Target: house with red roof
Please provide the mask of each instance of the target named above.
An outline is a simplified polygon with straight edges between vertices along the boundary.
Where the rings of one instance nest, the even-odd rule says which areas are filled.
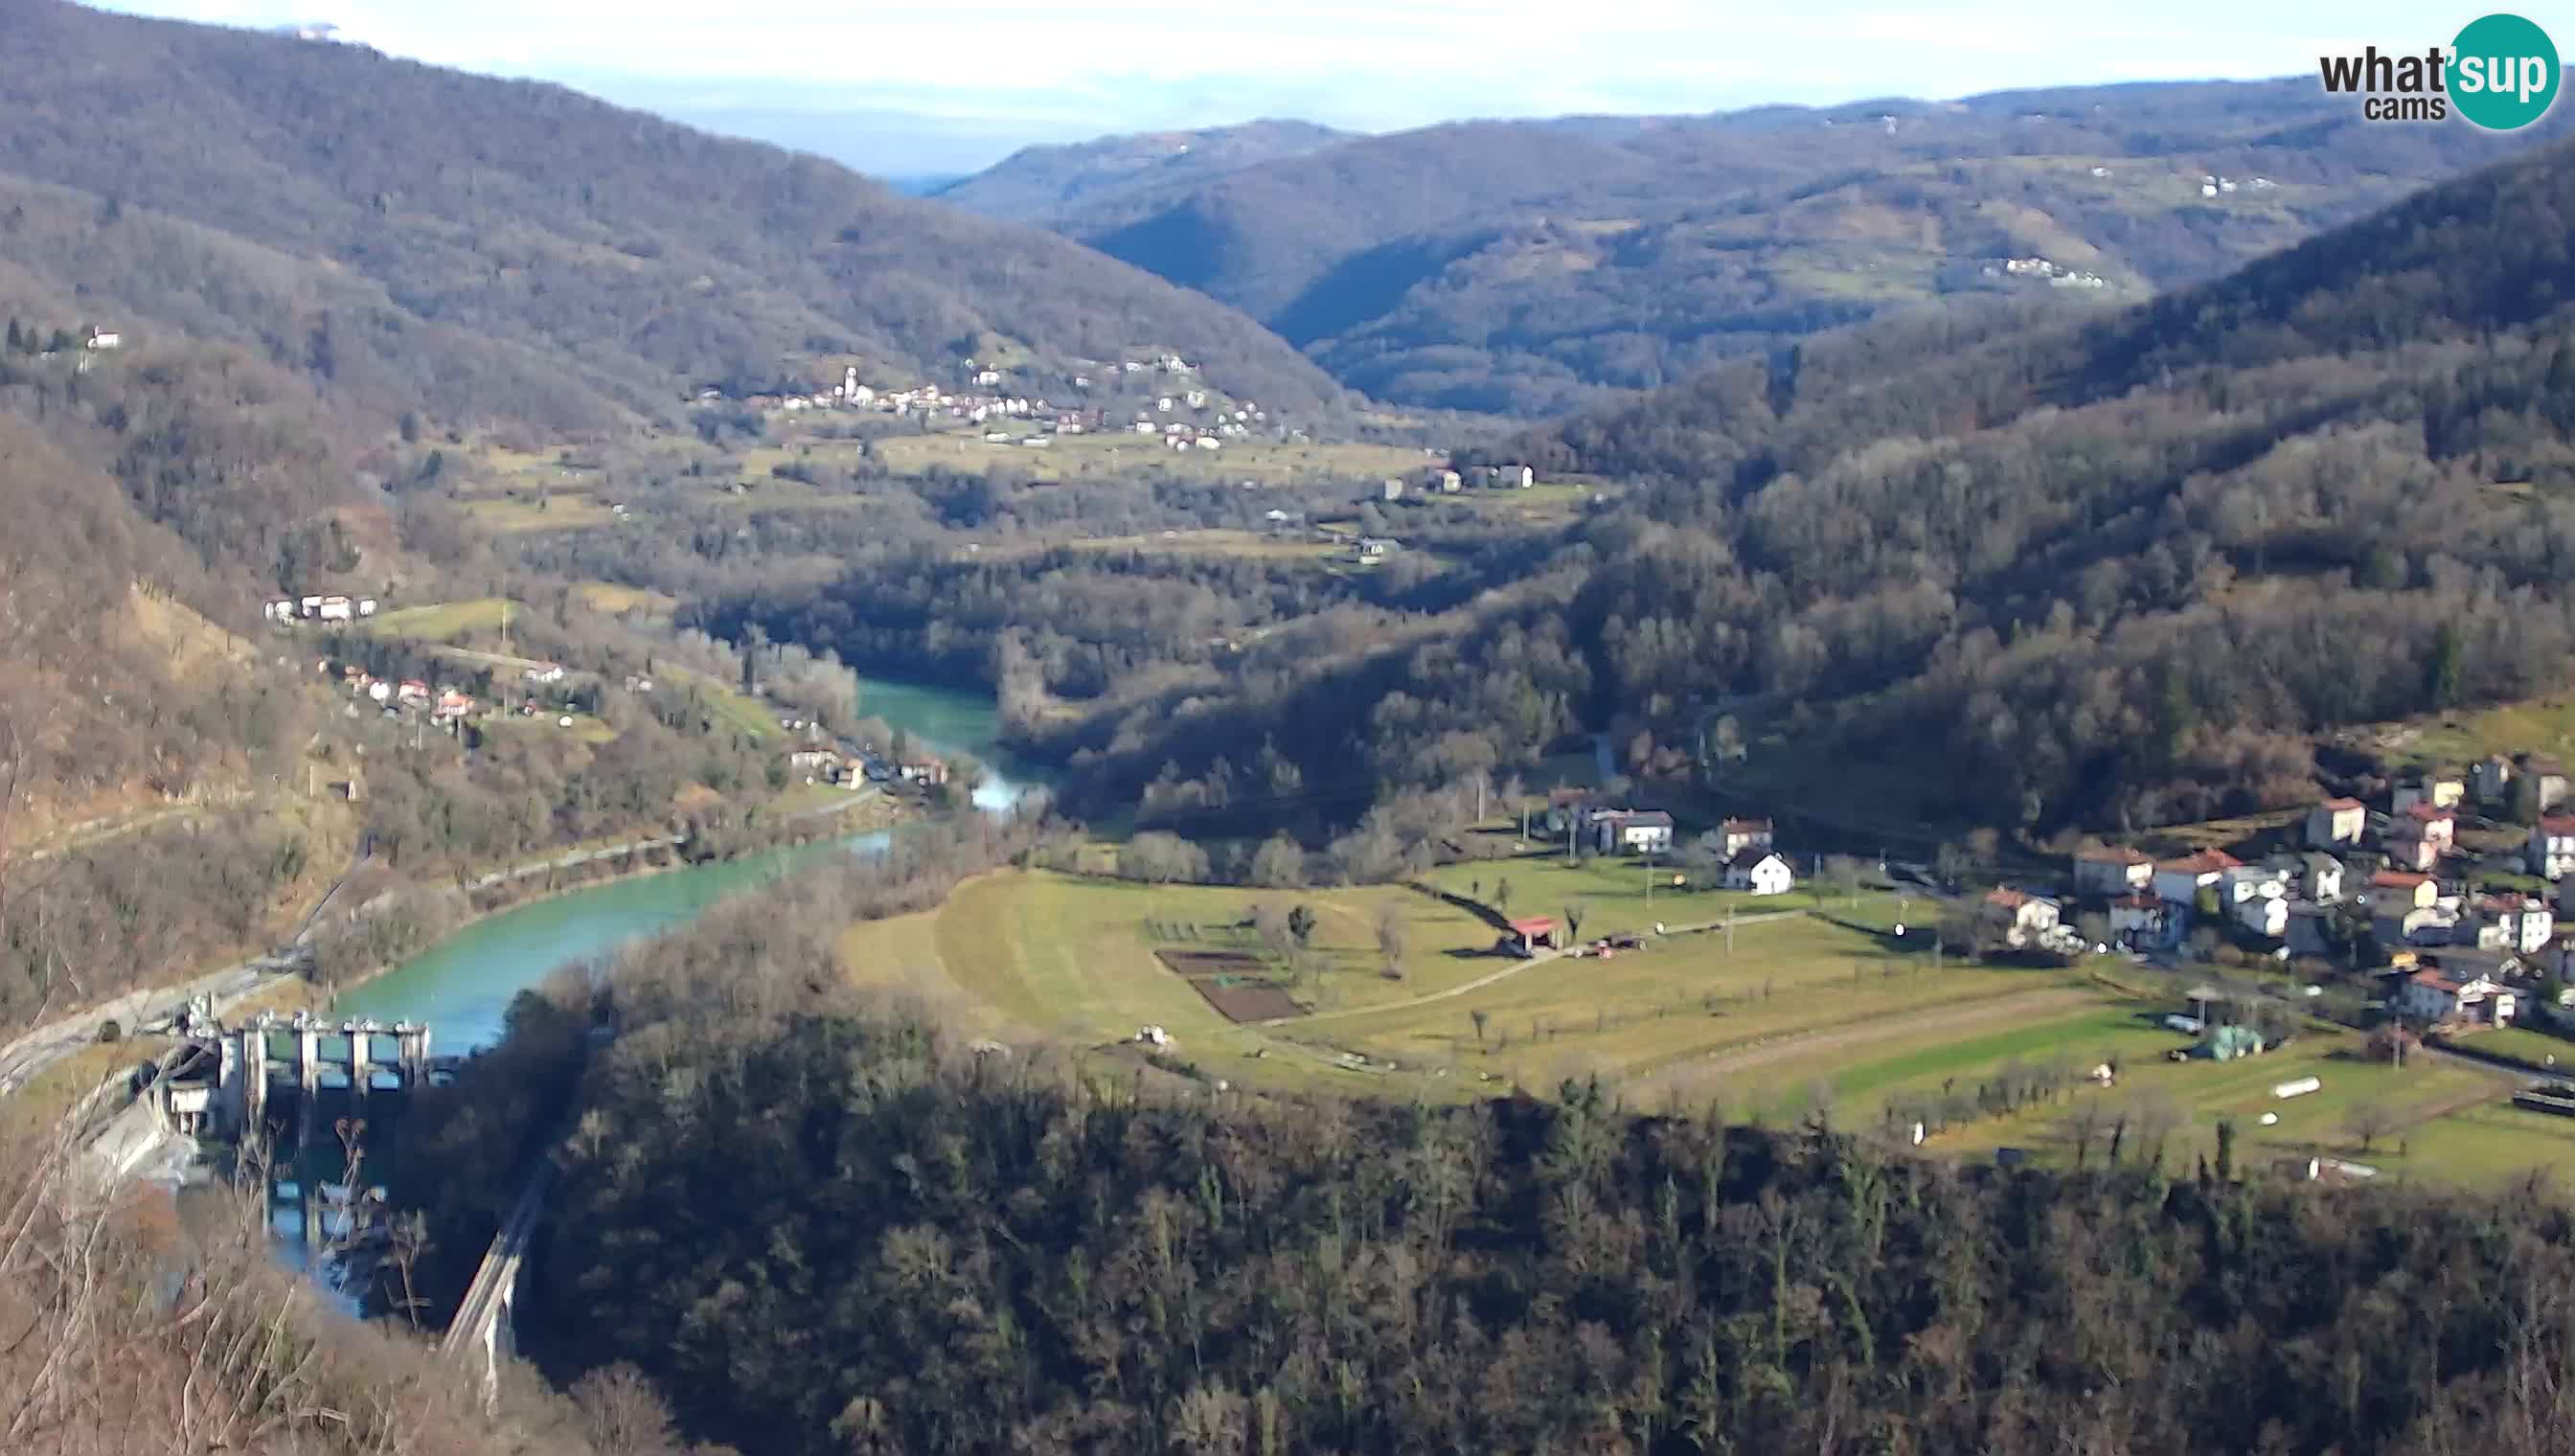
[[[2421,969],[2403,978],[2393,999],[2398,1013],[2407,1019],[2439,1025],[2450,1024],[2504,1025],[2513,1019],[2516,1008],[2515,992],[2486,976],[2455,978],[2438,969]]]
[[[2361,842],[2366,826],[2366,808],[2360,800],[2347,797],[2325,799],[2309,809],[2305,825],[2305,839],[2310,846],[2329,850],[2356,846]]]

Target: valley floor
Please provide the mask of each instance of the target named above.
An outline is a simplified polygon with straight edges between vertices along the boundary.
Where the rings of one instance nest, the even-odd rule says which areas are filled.
[[[2222,1063],[2166,1057],[2189,1041],[2160,1024],[2185,987],[2175,974],[2110,956],[2065,969],[1936,963],[1923,935],[1894,936],[1895,896],[1874,893],[1774,906],[1702,890],[1644,896],[1602,881],[1629,868],[1522,859],[1442,867],[1429,878],[1456,897],[1506,881],[1512,914],[1559,914],[1572,897],[1586,938],[1641,930],[1643,949],[1519,960],[1496,953],[1488,918],[1419,887],[1395,884],[1299,890],[1144,884],[1039,870],[994,872],[966,884],[940,909],[851,927],[842,944],[851,981],[923,1002],[964,1034],[1150,1061],[1210,1083],[1275,1091],[1460,1100],[1596,1075],[1632,1108],[1698,1110],[1774,1125],[1807,1119],[1903,1134],[1923,1119],[1926,1154],[1982,1160],[2007,1147],[2044,1162],[2106,1159],[2157,1156],[2176,1174],[2217,1156],[2220,1122],[2231,1122],[2238,1169],[2343,1158],[2390,1177],[2498,1185],[2575,1153],[2575,1123],[2512,1107],[2513,1071],[2429,1054],[2398,1068],[2368,1058],[2362,1034],[2313,1019],[2275,1052]],[[1312,936],[1291,965],[1255,926],[1298,903],[1313,911]],[[1388,973],[1376,926],[1390,914],[1402,923],[1399,979]],[[1250,987],[1254,1014],[1233,1020],[1217,1003]],[[2319,1088],[2283,1099],[2274,1089],[2312,1075]],[[1174,963],[1228,971],[1193,982]],[[2110,1086],[2087,1080],[2101,1064],[2116,1070]]]

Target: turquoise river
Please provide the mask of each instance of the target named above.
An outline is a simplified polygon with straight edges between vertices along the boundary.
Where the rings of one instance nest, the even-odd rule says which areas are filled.
[[[611,954],[630,941],[678,927],[731,894],[831,853],[866,849],[884,841],[882,832],[610,882],[534,902],[484,918],[339,998],[342,1015],[429,1022],[438,1053],[467,1053],[497,1038],[509,1000],[562,966]],[[988,695],[869,679],[862,684],[861,713],[883,720],[928,747],[975,754],[992,769],[976,796],[986,808],[1007,807],[1032,780],[1026,766],[1011,759],[995,743],[999,716]]]

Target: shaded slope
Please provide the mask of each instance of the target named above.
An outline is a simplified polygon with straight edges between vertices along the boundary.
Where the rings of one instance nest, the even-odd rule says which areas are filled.
[[[1717,116],[1481,123],[1345,141],[1312,155],[1259,164],[1199,185],[1073,203],[1052,224],[1110,253],[1243,308],[1291,339],[1344,383],[1388,400],[1532,414],[1603,404],[1611,391],[1657,388],[1728,356],[1761,354],[1822,331],[1943,300],[2030,299],[2063,306],[2126,301],[2209,278],[2567,127],[2565,117],[2506,137],[2465,128],[2372,126],[2304,78],[2264,83],[2137,85],[2005,93],[1953,103],[1881,101],[1817,110],[1775,107]],[[2003,260],[2034,257],[2085,279],[2072,288],[2000,269]]]
[[[497,398],[515,398],[524,361],[484,353],[475,344],[539,351],[559,376],[583,380],[591,414],[673,399],[695,378],[773,374],[789,355],[851,355],[891,375],[947,373],[978,348],[1024,356],[1034,385],[1070,373],[1075,361],[1163,347],[1202,360],[1225,388],[1289,408],[1317,408],[1333,391],[1319,375],[1247,319],[1062,242],[904,198],[827,162],[696,133],[554,87],[465,76],[342,46],[99,14],[49,0],[0,0],[13,63],[0,78],[0,103],[12,120],[0,144],[0,174],[78,190],[96,220],[84,284],[105,303],[140,309],[175,292],[152,237],[120,238],[118,228],[137,209],[217,230],[289,259],[374,284],[384,300],[341,300],[334,328],[364,342],[385,331],[410,337],[360,345],[386,356],[443,355]],[[0,230],[0,258],[51,268],[76,217],[21,200],[31,214],[52,213],[48,240],[21,244]],[[245,311],[229,321],[256,333],[265,320]]]

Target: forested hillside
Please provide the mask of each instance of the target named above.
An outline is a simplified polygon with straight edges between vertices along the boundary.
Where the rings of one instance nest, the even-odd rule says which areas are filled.
[[[1819,332],[1939,299],[2029,296],[2080,306],[2198,282],[2563,128],[2564,120],[2507,137],[2466,128],[2373,126],[2307,78],[2252,84],[2158,84],[1995,94],[1956,103],[1870,102],[1819,110],[1775,107],[1715,116],[1464,124],[1354,140],[1193,183],[1073,198],[1047,218],[1060,231],[1240,307],[1295,343],[1345,384],[1388,401],[1532,415],[1603,402],[1608,391],[1662,387],[1728,355],[1758,355]],[[2005,259],[2049,262],[2058,274],[2003,272]],[[970,204],[982,194],[972,182],[949,194]]]
[[[1241,316],[1059,240],[900,196],[832,164],[750,143],[720,140],[550,86],[473,77],[333,44],[110,15],[54,0],[0,0],[11,60],[0,86],[0,309],[38,293],[82,299],[97,321],[241,342],[368,408],[467,422],[509,418],[552,429],[593,430],[639,415],[667,415],[696,383],[769,384],[795,359],[851,357],[890,380],[951,379],[970,356],[1023,368],[1033,390],[1065,381],[1079,361],[1176,350],[1235,395],[1309,413],[1335,392],[1313,368]]]
[[[1484,564],[1483,599],[1337,648],[1316,632],[1283,633],[1186,685],[1100,703],[1087,721],[1032,729],[1106,800],[1233,773],[1244,745],[1274,731],[1311,791],[1432,782],[1475,765],[1524,766],[1569,729],[1640,724],[1693,742],[1692,703],[1794,706],[1801,751],[1915,768],[1941,815],[2031,829],[2171,821],[2292,801],[2307,790],[2318,729],[2560,688],[2575,653],[2575,155],[2560,147],[2446,186],[2209,285],[2088,324],[2026,314],[1875,325],[1768,360],[1724,366],[1681,389],[1496,448],[1495,456],[1636,479],[1641,487],[1543,551]]]
[[[2082,1172],[2014,1175],[1952,1168],[1820,1129],[1730,1130],[1715,1116],[1635,1117],[1587,1087],[1460,1108],[1257,1099],[1139,1069],[1135,1080],[950,1044],[934,1026],[837,992],[832,932],[852,906],[812,884],[717,912],[696,930],[634,954],[602,992],[513,1014],[534,1040],[563,1039],[603,1011],[620,1030],[589,1070],[550,1234],[520,1306],[522,1340],[558,1379],[633,1364],[653,1378],[690,1434],[769,1452],[2269,1452],[2281,1456],[2563,1453],[2574,1320],[2567,1212],[2543,1190],[2489,1202],[2392,1188],[2322,1196],[2229,1160],[2179,1167],[2154,1135],[2124,1125]],[[451,1099],[424,1119],[462,1135],[512,1104],[497,1081],[489,1105]],[[443,1213],[431,1236],[477,1245]],[[456,1137],[450,1167],[473,1166],[472,1137]]]

